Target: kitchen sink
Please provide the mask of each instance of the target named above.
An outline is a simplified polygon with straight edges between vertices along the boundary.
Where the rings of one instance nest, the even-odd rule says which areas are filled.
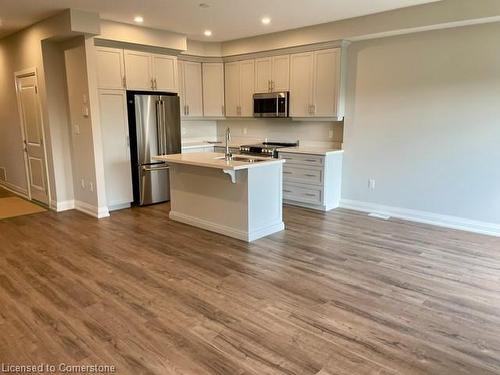
[[[235,161],[253,163],[267,161],[267,159],[259,159],[248,157],[237,156],[233,156],[231,159],[231,161]],[[226,158],[222,156],[223,157],[219,157],[215,158],[218,160],[222,160]]]

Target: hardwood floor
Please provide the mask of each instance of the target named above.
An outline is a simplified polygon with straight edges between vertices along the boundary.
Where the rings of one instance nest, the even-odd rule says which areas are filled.
[[[49,212],[0,221],[0,363],[21,364],[51,363],[116,365],[118,374],[315,374],[323,375],[393,374],[500,374],[500,239],[395,220],[385,221],[347,210],[337,210],[326,214],[287,206],[284,211],[287,230],[249,244],[168,220],[169,204],[120,211],[99,221],[75,211],[60,213]]]

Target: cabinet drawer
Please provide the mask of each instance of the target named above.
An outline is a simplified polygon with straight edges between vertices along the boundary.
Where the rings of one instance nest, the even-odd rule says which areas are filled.
[[[279,152],[279,159],[285,159],[287,163],[292,164],[299,164],[308,165],[323,166],[324,162],[324,158],[323,156],[304,154],[287,153]]]
[[[317,185],[321,185],[323,182],[323,172],[322,168],[300,167],[302,166],[292,164],[287,166],[288,162],[283,165],[283,178],[285,182],[293,182],[310,184]]]
[[[283,195],[284,199],[307,203],[318,204],[322,204],[323,200],[323,190],[319,187],[309,187],[292,185],[288,184],[283,184]]]

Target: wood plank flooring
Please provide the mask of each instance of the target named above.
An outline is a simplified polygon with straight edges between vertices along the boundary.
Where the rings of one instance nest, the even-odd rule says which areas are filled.
[[[316,374],[320,375],[397,374],[500,374],[500,239],[395,220],[385,221],[347,210],[322,213],[291,207],[284,209],[287,230],[249,244],[168,220],[169,204],[118,211],[110,217],[99,221],[75,211],[60,213],[49,212],[0,221],[0,362],[13,364],[64,363],[74,365],[97,364],[115,365],[119,374]]]

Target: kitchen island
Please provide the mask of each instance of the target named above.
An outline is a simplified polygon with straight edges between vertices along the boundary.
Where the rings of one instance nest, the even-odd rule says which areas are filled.
[[[285,229],[282,217],[282,167],[285,160],[238,155],[234,156],[232,160],[225,160],[223,153],[202,152],[196,153],[166,155],[154,157],[154,159],[166,162],[170,169],[170,188],[171,204],[170,219],[249,242]]]

